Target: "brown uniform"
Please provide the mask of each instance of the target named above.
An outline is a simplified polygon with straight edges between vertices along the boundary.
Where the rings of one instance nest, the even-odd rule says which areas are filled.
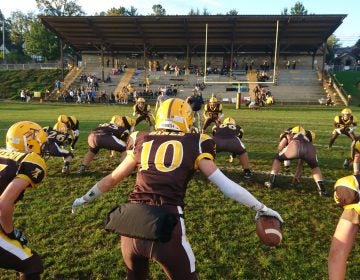
[[[40,183],[44,178],[46,174],[46,165],[44,160],[38,155],[34,153],[28,153],[14,152],[3,149],[0,149],[0,195],[4,192],[10,182],[16,178],[20,178],[28,182],[30,187],[34,187]],[[4,233],[0,226],[0,268],[11,269],[28,274],[42,273],[43,269],[43,265],[39,255],[28,247],[22,244],[17,240],[11,239]],[[23,191],[16,201],[23,199]]]
[[[283,148],[280,152],[276,154],[275,158],[281,161],[295,159],[302,159],[308,164],[311,169],[315,168],[319,166],[318,164],[316,152],[315,148],[307,137],[301,134],[295,134],[285,148]]]
[[[53,129],[49,127],[45,129],[48,136],[47,137],[47,141],[45,144],[44,149],[43,147],[44,152],[51,156],[58,157],[63,157],[65,158],[69,156],[74,157],[73,153],[67,150],[62,148],[62,146],[64,146],[68,145],[72,143],[72,139],[68,133],[62,133]]]
[[[88,143],[90,151],[97,154],[100,149],[103,148],[108,150],[112,150],[120,152],[124,152],[126,147],[126,142],[129,135],[129,131],[127,128],[113,124],[105,123],[100,125],[89,134],[88,139]]]
[[[216,144],[216,152],[221,152],[223,151],[232,153],[234,155],[240,155],[246,152],[246,149],[244,145],[241,140],[243,133],[241,126],[228,123],[226,124],[221,124],[213,128],[213,138]]]
[[[212,107],[208,104],[206,104],[204,108],[204,112],[205,120],[203,126],[203,131],[205,131],[208,126],[213,122],[217,125],[220,125],[221,122],[220,122],[219,118],[222,113],[222,105],[218,103],[213,107]]]
[[[182,216],[184,208],[184,199],[188,182],[198,167],[198,162],[205,157],[212,161],[215,156],[215,144],[211,137],[204,134],[195,134],[176,132],[135,132],[129,137],[127,149],[137,163],[138,172],[134,189],[129,197],[131,203],[142,203],[164,207],[175,213],[179,214],[178,222],[173,231],[171,240],[165,243],[121,236],[121,241],[123,258],[128,268],[128,279],[147,279],[149,259],[157,261],[163,268],[169,279],[197,279],[195,271],[195,258],[190,245],[186,240],[184,219]]]
[[[144,107],[140,107],[139,104],[135,104],[133,107],[134,116],[135,115],[137,116],[135,126],[139,124],[141,121],[145,120],[149,126],[152,126],[152,123],[150,117],[151,110],[150,105],[146,104],[145,103]]]
[[[75,149],[75,145],[78,140],[79,136],[79,121],[77,120],[74,122],[72,118],[69,118],[69,121],[67,125],[68,129],[72,131],[73,137],[71,144],[71,148],[74,149]]]
[[[329,147],[333,147],[332,146],[336,139],[340,134],[343,134],[350,138],[350,139],[354,141],[356,137],[353,128],[357,126],[357,118],[351,115],[349,118],[345,119],[344,116],[340,115],[334,118],[334,124],[333,122],[334,128],[329,143]]]

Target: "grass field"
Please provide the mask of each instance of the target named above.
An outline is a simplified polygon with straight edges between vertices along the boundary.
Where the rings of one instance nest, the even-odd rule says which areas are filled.
[[[189,183],[186,201],[186,217],[187,235],[196,257],[196,263],[199,279],[208,280],[231,279],[327,279],[327,256],[331,240],[341,209],[336,206],[331,196],[323,198],[318,196],[315,183],[310,177],[310,170],[306,166],[300,189],[291,186],[291,176],[296,166],[292,162],[290,174],[281,173],[278,186],[270,191],[263,186],[263,182],[268,178],[279,135],[286,128],[300,124],[316,133],[315,145],[327,188],[331,194],[335,180],[353,172],[342,168],[343,159],[349,154],[350,140],[343,136],[339,137],[331,150],[326,149],[333,126],[333,118],[343,109],[316,106],[302,107],[274,107],[269,110],[249,110],[244,108],[237,110],[225,104],[225,116],[233,116],[244,129],[243,141],[248,150],[254,177],[248,181],[241,177],[242,170],[237,160],[232,165],[227,162],[228,154],[218,154],[216,162],[229,177],[245,187],[268,206],[279,211],[285,220],[283,244],[275,249],[267,248],[260,243],[255,233],[255,212],[228,199],[198,172]],[[59,114],[74,115],[80,120],[80,136],[70,174],[65,176],[61,174],[62,158],[50,158],[47,162],[49,175],[38,188],[26,192],[24,199],[16,205],[15,225],[24,231],[30,242],[30,247],[41,255],[45,266],[44,279],[125,279],[125,270],[120,251],[118,236],[108,233],[104,230],[105,217],[109,210],[126,200],[133,187],[135,176],[129,177],[118,186],[75,214],[71,214],[71,205],[74,199],[83,194],[98,180],[113,170],[119,162],[119,158],[110,159],[108,151],[102,150],[91,164],[87,174],[79,176],[76,172],[87,149],[87,134],[100,123],[109,121],[113,114],[131,115],[131,106],[84,105],[0,103],[0,146],[4,146],[6,129],[13,123],[20,120],[32,120],[45,126],[54,124]],[[360,280],[360,247],[356,246],[349,257],[347,280]],[[151,279],[162,280],[165,276],[157,264],[151,264]],[[14,273],[0,269],[0,280],[14,279]],[[354,106],[353,113],[360,118],[360,108]],[[142,122],[137,129],[148,129]]]

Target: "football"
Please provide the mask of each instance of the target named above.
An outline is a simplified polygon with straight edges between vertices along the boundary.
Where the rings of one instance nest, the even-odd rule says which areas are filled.
[[[282,226],[280,221],[276,218],[272,216],[262,216],[256,220],[256,232],[260,240],[264,245],[272,247],[280,245],[282,240]]]

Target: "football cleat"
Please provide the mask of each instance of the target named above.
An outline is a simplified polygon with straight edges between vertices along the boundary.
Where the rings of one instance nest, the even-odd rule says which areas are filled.
[[[345,159],[343,164],[343,168],[345,169],[349,168],[349,160],[347,159]]]
[[[62,173],[64,174],[68,174],[70,172],[69,167],[68,165],[64,165],[62,169]]]
[[[250,179],[251,178],[253,174],[252,173],[250,170],[245,170],[243,176],[245,177],[243,178]]]
[[[319,190],[318,192],[320,196],[325,197],[323,196],[327,196],[327,194],[328,194],[326,190],[322,189],[324,190]]]
[[[86,166],[85,165],[81,165],[77,173],[80,174],[84,174],[86,169]]]

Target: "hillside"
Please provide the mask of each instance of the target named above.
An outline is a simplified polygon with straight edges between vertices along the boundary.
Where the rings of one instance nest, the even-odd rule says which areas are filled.
[[[23,89],[28,90],[31,92],[36,91],[45,92],[47,89],[50,90],[54,87],[55,80],[61,80],[61,69],[44,69],[42,70],[18,70],[0,71],[0,98],[9,99],[15,99],[19,98],[20,91]]]

